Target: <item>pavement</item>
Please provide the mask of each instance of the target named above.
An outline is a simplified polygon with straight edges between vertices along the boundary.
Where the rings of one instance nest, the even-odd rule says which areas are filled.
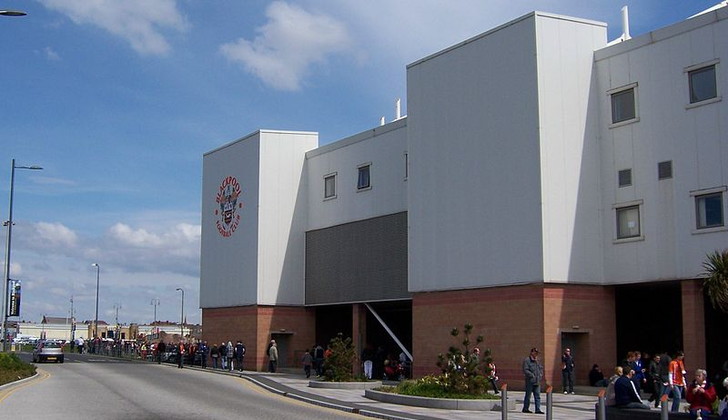
[[[502,413],[498,411],[483,411],[453,410],[418,407],[380,402],[364,397],[364,390],[319,388],[308,387],[310,380],[302,374],[291,372],[271,373],[246,371],[242,373],[217,370],[218,373],[240,376],[276,394],[317,405],[370,417],[395,420],[406,419],[437,419],[458,420],[481,419],[502,419]],[[586,387],[579,387],[576,394],[553,393],[550,418],[554,420],[594,420],[597,395],[600,388]],[[509,391],[509,398],[515,398],[516,410],[507,411],[507,420],[531,420],[540,418],[547,419],[545,414],[521,413],[524,391]],[[542,410],[547,412],[547,394],[541,393]],[[535,410],[532,402],[530,410]]]

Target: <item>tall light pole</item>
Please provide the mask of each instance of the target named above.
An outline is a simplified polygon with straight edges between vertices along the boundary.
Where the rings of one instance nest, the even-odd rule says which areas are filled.
[[[153,298],[150,304],[154,306],[154,317],[153,324],[155,328],[154,331],[156,335],[158,333],[156,324],[157,318],[157,308],[160,304],[160,299],[158,298]]]
[[[181,297],[181,321],[180,323],[181,327],[181,331],[180,342],[184,337],[184,290],[181,288],[177,288],[176,291],[180,291],[182,292]]]
[[[10,188],[8,220],[4,224],[7,228],[5,261],[3,281],[2,327],[0,330],[3,340],[2,350],[6,352],[8,337],[6,331],[8,312],[8,285],[10,281],[11,244],[13,221],[13,205],[14,179],[15,169],[41,170],[43,168],[39,166],[15,166],[15,159],[11,159],[11,171]]]
[[[93,339],[97,337],[98,331],[98,314],[99,292],[99,286],[100,270],[100,266],[96,263],[91,264],[96,268],[96,296],[95,313],[95,317],[93,333],[91,338]]]

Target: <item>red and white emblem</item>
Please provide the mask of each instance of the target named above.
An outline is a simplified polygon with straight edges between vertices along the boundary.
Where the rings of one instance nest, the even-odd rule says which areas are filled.
[[[215,215],[217,216],[216,225],[219,232],[223,237],[229,237],[236,229],[240,220],[240,214],[236,211],[244,206],[240,198],[241,188],[236,178],[232,176],[228,176],[222,182],[217,193],[216,200],[218,206],[215,211]]]

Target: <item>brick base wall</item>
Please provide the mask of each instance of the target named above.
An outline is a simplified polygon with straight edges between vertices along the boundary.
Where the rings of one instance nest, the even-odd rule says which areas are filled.
[[[303,351],[311,346],[315,339],[315,310],[301,307],[275,306],[255,306],[202,309],[203,329],[203,340],[207,341],[209,346],[223,342],[240,340],[246,345],[245,369],[250,370],[262,371],[267,369],[267,357],[266,350],[272,334],[284,334],[289,337],[287,354],[282,357],[288,361],[289,367],[297,367]]]
[[[579,332],[587,335],[582,347],[587,354],[581,360],[579,354],[574,355],[578,364],[577,383],[586,383],[586,374],[594,362],[609,367],[616,351],[616,339],[613,290],[608,287],[596,286],[552,285],[525,285],[504,287],[424,293],[418,293],[413,296],[413,333],[414,367],[413,372],[416,377],[439,372],[436,366],[437,354],[446,352],[450,345],[458,345],[462,338],[455,339],[449,334],[453,326],[461,329],[466,322],[474,325],[473,338],[482,334],[486,340],[479,347],[491,349],[501,382],[508,383],[510,389],[523,389],[522,362],[533,346],[541,349],[541,358],[544,363],[546,381],[557,389],[561,387],[560,357],[561,353],[561,333]]]

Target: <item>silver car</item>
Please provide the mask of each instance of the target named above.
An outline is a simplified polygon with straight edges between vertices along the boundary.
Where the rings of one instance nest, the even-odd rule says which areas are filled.
[[[64,355],[62,351],[62,346],[57,342],[54,341],[40,340],[34,350],[32,359],[34,363],[55,361],[53,362],[64,363]]]

